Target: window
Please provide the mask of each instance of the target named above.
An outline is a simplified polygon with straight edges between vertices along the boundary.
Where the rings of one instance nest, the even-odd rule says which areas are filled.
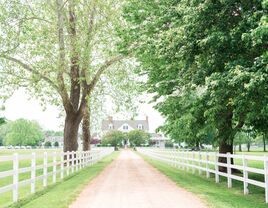
[[[123,128],[123,130],[128,130],[128,126],[126,125],[124,125]]]
[[[143,125],[142,124],[138,124],[138,129],[141,130],[143,129]]]
[[[113,124],[109,124],[109,129],[113,129]]]

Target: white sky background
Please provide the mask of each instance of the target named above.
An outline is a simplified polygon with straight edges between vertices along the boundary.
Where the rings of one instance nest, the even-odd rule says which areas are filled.
[[[7,100],[5,104],[5,110],[0,114],[11,120],[15,120],[21,118],[38,121],[42,127],[46,130],[63,130],[64,117],[59,118],[60,110],[55,106],[47,106],[45,112],[39,103],[38,100],[32,99],[21,89],[14,93],[12,97]],[[154,132],[156,128],[163,124],[164,120],[161,116],[157,111],[153,109],[153,104],[141,103],[143,104],[139,104],[138,117],[137,115],[136,119],[145,119],[146,114],[149,118],[149,124],[150,132]],[[115,116],[115,118],[120,119],[129,119],[131,118],[126,118]]]

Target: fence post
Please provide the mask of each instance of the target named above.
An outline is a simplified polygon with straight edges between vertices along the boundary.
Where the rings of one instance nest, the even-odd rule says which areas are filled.
[[[179,153],[181,153],[179,149],[178,150],[178,156],[177,154],[178,160],[178,167],[180,170],[181,166],[181,154]]]
[[[186,170],[189,171],[189,151],[187,149],[186,154]]]
[[[92,164],[92,150],[89,154],[89,166],[93,165]]]
[[[218,171],[219,173],[218,160],[218,156],[216,151],[215,154],[215,162],[214,160],[215,164],[215,182],[218,183],[219,183],[219,176]]]
[[[231,174],[232,176],[231,161],[231,156],[230,152],[227,152],[226,156],[227,158],[227,173],[228,179],[227,177],[228,184],[228,188],[231,188],[232,186],[232,181]]]
[[[82,166],[82,152],[80,150],[78,154],[79,154],[79,170],[81,170]]]
[[[84,169],[85,165],[85,153],[86,152],[82,151],[82,161],[83,161],[82,166]]]
[[[194,164],[195,166],[195,160],[194,162],[195,158],[195,153],[196,152],[192,151],[192,163],[191,161],[192,169],[192,173],[194,174],[195,173],[195,169]]]
[[[248,165],[247,158],[246,160],[245,155],[243,155],[243,177],[244,181],[243,179],[244,193],[245,195],[248,194],[248,182],[247,184],[248,176],[248,171],[246,169]]]
[[[88,151],[87,156],[87,166],[91,165],[90,164],[90,151]]]
[[[209,178],[210,177],[209,166],[209,154],[210,153],[206,152],[206,177]]]
[[[13,172],[14,170],[13,177],[13,202],[17,202],[18,200],[18,195],[19,193],[18,194],[19,185],[18,187],[19,173],[19,166],[18,153],[14,153],[13,156]]]
[[[181,153],[182,157],[181,160],[182,158],[182,169],[185,170],[185,152],[186,151],[182,150],[182,155]]]
[[[60,170],[61,175],[60,173],[60,179],[63,180],[64,176],[64,160],[65,154],[63,153],[61,153],[60,158],[60,164],[61,172]]]
[[[69,176],[70,170],[69,171],[70,166],[69,162],[70,164],[70,153],[71,152],[67,151],[67,156],[66,154],[67,160],[67,176]]]
[[[86,151],[85,156],[85,165],[87,168],[88,164],[88,153],[89,151],[90,150]]]
[[[53,152],[53,183],[56,183],[56,152]]]
[[[32,154],[31,165],[31,192],[32,194],[35,193],[35,186],[36,170],[36,153],[33,152]]]
[[[199,175],[202,175],[202,169],[201,171],[202,163],[201,164],[202,156],[200,150],[198,153],[199,158],[198,156],[199,160]]]
[[[265,178],[265,200],[267,204],[268,202],[268,157],[266,154],[264,157],[264,168],[265,174],[264,172],[265,176],[264,174]]]
[[[72,175],[74,172],[74,151],[72,151]]]
[[[47,158],[48,160],[47,156],[48,156],[47,152],[44,152],[44,156],[43,167],[43,186],[46,187],[47,185]]]
[[[77,150],[75,153],[76,157],[75,156],[76,160],[74,161],[76,161],[75,166],[76,164],[76,172],[78,172],[79,164],[78,163],[79,157],[78,159],[79,155]]]

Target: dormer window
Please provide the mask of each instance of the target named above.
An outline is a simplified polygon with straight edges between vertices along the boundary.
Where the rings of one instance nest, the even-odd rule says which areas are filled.
[[[138,129],[141,130],[143,129],[143,125],[142,124],[138,124]]]
[[[123,125],[123,130],[128,130],[128,125]]]
[[[109,124],[109,128],[110,130],[113,129],[113,124]]]

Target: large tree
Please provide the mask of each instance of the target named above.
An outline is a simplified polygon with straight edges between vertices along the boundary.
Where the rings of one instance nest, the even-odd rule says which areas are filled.
[[[42,129],[38,123],[34,121],[30,121],[25,119],[19,119],[15,121],[8,122],[3,128],[5,128],[4,143],[6,145],[12,145],[17,146],[15,145],[35,146],[39,144],[44,138],[43,130]]]
[[[138,147],[142,145],[142,144],[146,144],[149,143],[150,135],[150,134],[144,131],[140,130],[132,130],[127,133],[126,137],[129,141],[132,146],[136,147],[136,146]]]
[[[8,96],[18,87],[26,87],[29,93],[42,101],[62,105],[66,114],[64,130],[64,151],[68,151],[77,150],[78,145],[77,141],[79,125],[83,117],[91,95],[101,77],[109,67],[123,59],[124,56],[118,54],[115,47],[118,40],[115,34],[115,26],[120,23],[120,15],[121,1],[110,0],[104,1],[57,0],[53,1],[26,1],[22,0],[10,1],[0,0],[0,22],[1,32],[0,41],[1,47],[0,52],[1,70],[0,75],[2,92],[5,99]]]
[[[182,96],[188,95],[189,91],[194,91],[205,101],[204,110],[205,124],[211,124],[216,130],[216,137],[220,153],[233,152],[233,140],[235,135],[248,121],[249,113],[258,105],[262,109],[266,108],[268,100],[267,83],[268,83],[267,62],[268,31],[267,26],[267,0],[262,2],[258,0],[243,1],[237,0],[224,1],[214,0],[205,1],[201,0],[171,0],[149,1],[130,0],[125,7],[124,15],[127,25],[121,30],[122,44],[122,52],[131,48],[134,55],[141,62],[140,73],[147,75],[146,89],[156,94],[155,101],[159,98],[163,102],[169,102],[169,97],[177,97],[179,103]],[[226,162],[226,158],[220,158],[220,162]],[[164,112],[164,108],[159,110]],[[189,111],[188,113],[194,115]]]
[[[115,64],[116,70],[111,70],[107,72],[109,79],[104,79],[99,81],[98,86],[94,91],[91,96],[89,100],[89,104],[84,113],[82,128],[83,142],[83,149],[86,150],[90,149],[91,132],[96,133],[100,131],[101,124],[102,120],[115,113],[125,113],[129,116],[132,116],[136,112],[138,92],[138,86],[136,83],[136,75],[132,72],[136,64],[134,60],[129,59],[130,63],[125,63]]]

